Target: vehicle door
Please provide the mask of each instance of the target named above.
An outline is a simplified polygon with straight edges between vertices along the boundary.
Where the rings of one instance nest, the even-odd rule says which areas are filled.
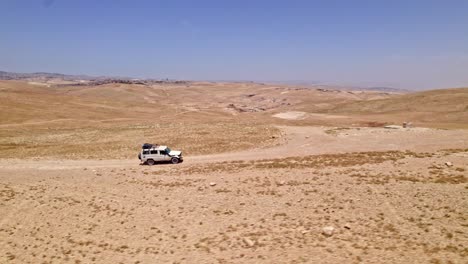
[[[160,155],[159,155],[157,150],[156,149],[152,149],[151,148],[149,157],[154,160],[157,161],[161,161]]]
[[[171,158],[165,150],[160,150],[159,152],[161,153],[159,154],[161,158],[161,160],[166,161],[172,160],[171,159]]]
[[[142,150],[142,157],[141,158],[145,160],[147,159],[150,153],[150,151],[148,150]]]

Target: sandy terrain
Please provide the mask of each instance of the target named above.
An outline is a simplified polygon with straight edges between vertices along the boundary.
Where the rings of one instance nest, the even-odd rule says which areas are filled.
[[[140,166],[136,160],[120,161],[26,161],[2,160],[0,172],[1,218],[1,261],[7,263],[65,262],[132,263],[176,262],[181,263],[313,263],[364,262],[368,263],[445,262],[461,263],[467,256],[468,160],[468,134],[464,131],[450,131],[426,129],[390,130],[371,128],[340,130],[310,127],[284,127],[284,142],[280,146],[237,153],[189,157],[181,165]],[[324,235],[322,229],[330,225],[335,229],[331,236]],[[361,143],[363,138],[368,138],[374,148],[370,149]],[[303,158],[280,158],[287,149],[292,151],[283,156],[299,156]],[[466,149],[446,151],[437,150],[461,147]],[[389,151],[406,149],[416,152]],[[373,142],[379,140],[383,143],[379,147]],[[454,166],[444,165],[449,160]],[[332,154],[352,152],[359,154]]]
[[[294,112],[284,112],[273,115],[273,117],[275,117],[290,120],[300,120],[305,118],[306,114],[305,112],[300,112],[296,111]]]
[[[306,156],[310,155],[331,154],[355,152],[386,151],[401,151],[432,152],[442,149],[461,149],[468,148],[468,132],[464,130],[446,130],[426,128],[412,128],[395,130],[391,129],[362,127],[352,128],[346,128],[295,126],[279,126],[282,136],[277,145],[263,148],[256,148],[240,151],[204,155],[188,156],[180,166],[185,166],[202,163],[220,162],[244,160],[244,161]],[[130,166],[135,164],[135,158],[130,159],[110,160],[73,160],[55,159],[51,160],[9,159],[0,160],[0,168],[25,168],[48,169],[57,169],[91,167],[111,167]]]
[[[384,129],[383,124],[407,120],[406,98],[436,98],[439,93],[398,95],[320,91],[252,84],[200,83],[187,87],[168,87],[106,86],[63,89],[9,82],[1,85],[0,154],[0,263],[466,263],[468,252],[468,135],[463,100],[454,99],[444,112],[446,93],[442,91],[443,101],[418,101],[422,111],[426,103],[433,104],[434,114],[410,114],[417,127],[406,129]],[[162,142],[184,151],[185,161],[181,164],[140,165],[136,155],[142,142]],[[21,105],[13,105],[26,93],[30,93]],[[456,98],[463,98],[466,89],[462,89]],[[351,112],[344,114],[337,105]],[[402,107],[400,112],[394,109],[395,105]]]

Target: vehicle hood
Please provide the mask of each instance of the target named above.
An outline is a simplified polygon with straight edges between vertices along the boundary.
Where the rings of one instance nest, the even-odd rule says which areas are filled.
[[[171,156],[179,156],[183,153],[181,151],[171,150],[169,154]]]

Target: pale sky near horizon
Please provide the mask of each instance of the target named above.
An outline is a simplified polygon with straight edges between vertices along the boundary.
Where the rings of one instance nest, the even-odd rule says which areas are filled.
[[[223,1],[131,1],[1,0],[0,7],[0,70],[16,72],[56,72],[60,73],[196,80],[304,81],[331,84],[362,86],[385,86],[410,89],[421,89],[468,86],[468,0],[426,0],[364,1],[360,0],[298,1],[251,0]]]

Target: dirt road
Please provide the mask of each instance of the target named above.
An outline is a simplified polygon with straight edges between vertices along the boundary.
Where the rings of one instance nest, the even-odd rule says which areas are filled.
[[[279,145],[263,149],[203,156],[187,156],[185,162],[179,165],[139,166],[137,160],[0,160],[0,263],[371,263],[462,263],[466,259],[468,191],[468,151],[453,151],[443,155],[389,156],[383,152],[376,155],[318,155],[326,153],[396,150],[413,150],[419,152],[432,152],[443,149],[468,147],[467,132],[459,130],[435,130],[419,128],[408,130],[390,130],[375,128],[338,129],[319,127],[282,127],[284,134]],[[297,163],[295,158],[276,164],[264,164],[261,159],[315,154]],[[239,163],[209,163],[242,159]],[[323,232],[324,228],[334,230],[329,234]]]
[[[342,128],[297,126],[282,126],[278,127],[283,131],[283,135],[276,146],[234,152],[195,156],[185,155],[183,163],[177,166],[185,166],[204,163],[242,160],[246,161],[254,160],[291,157],[313,155],[356,152],[400,150],[407,150],[419,152],[429,152],[443,149],[468,148],[468,130],[447,130],[423,128],[399,129],[369,128]],[[18,159],[0,160],[0,169],[28,168],[41,169],[51,169],[92,168],[107,167],[111,168],[134,167],[138,166],[139,162],[136,158],[127,160],[31,160],[25,159]],[[139,150],[135,149],[135,158]]]

